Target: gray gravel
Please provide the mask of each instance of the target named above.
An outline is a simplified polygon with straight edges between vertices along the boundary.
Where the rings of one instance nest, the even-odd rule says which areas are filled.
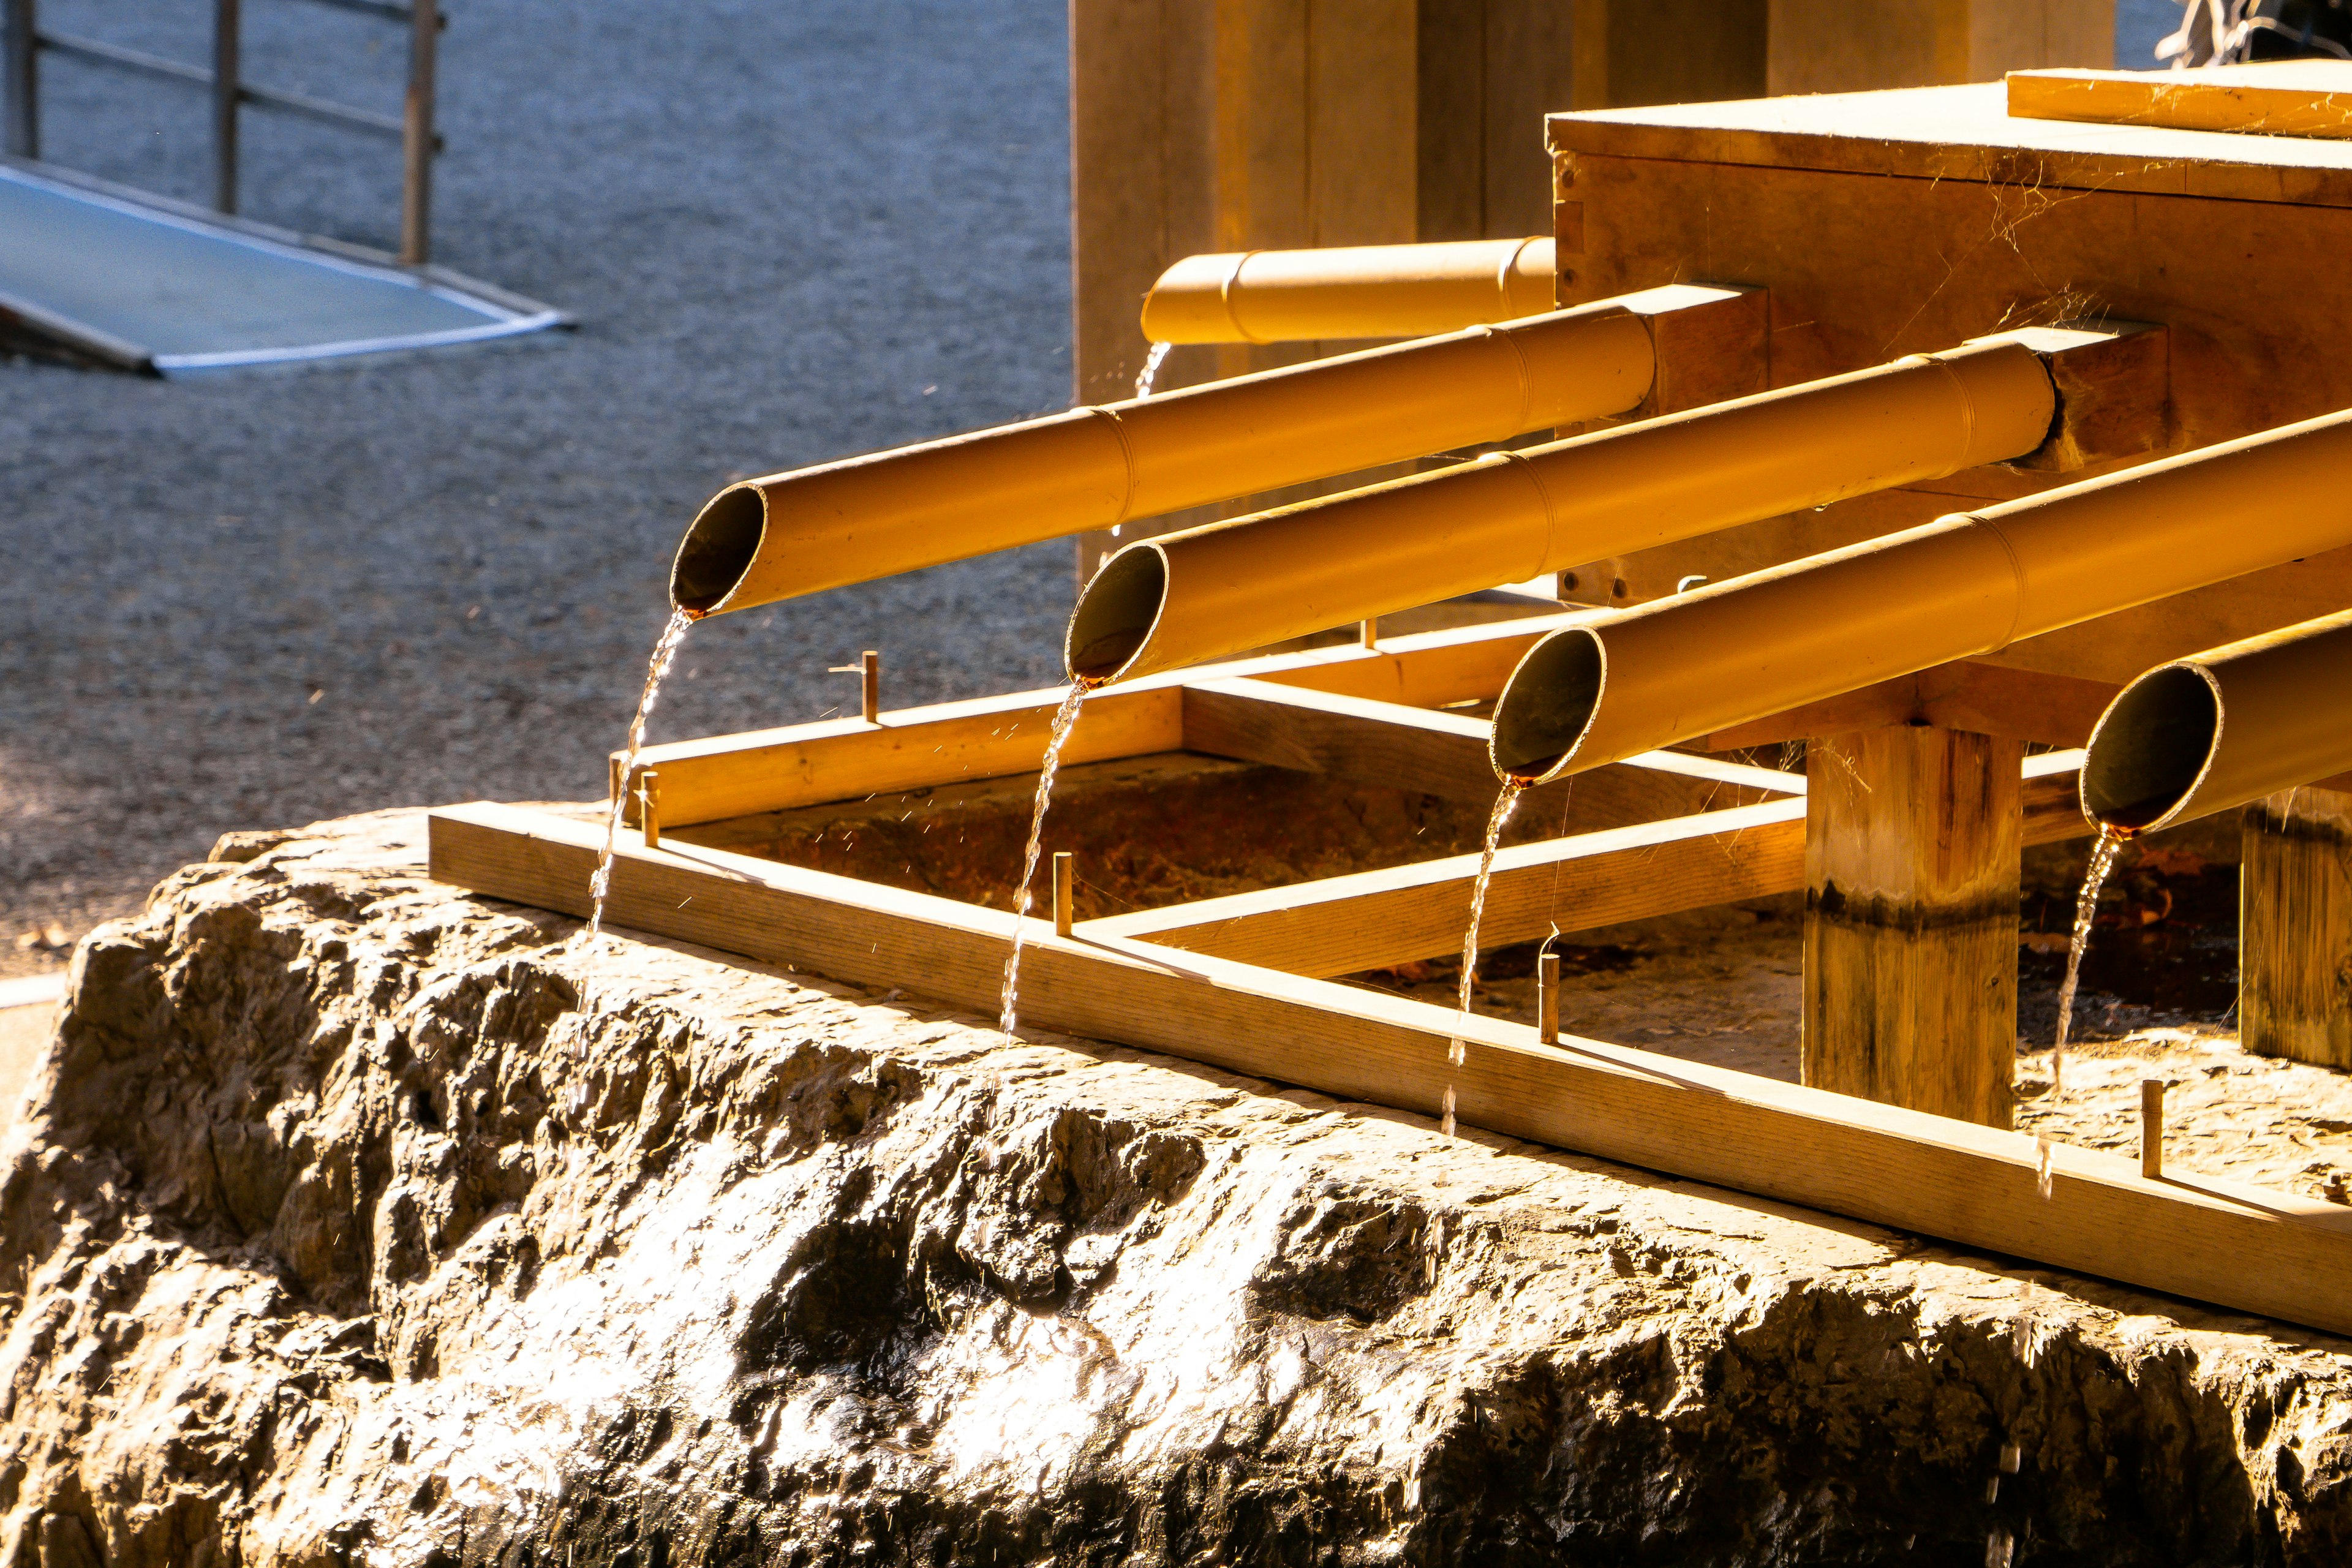
[[[665,614],[667,558],[695,506],[727,479],[1059,408],[1068,402],[1066,49],[1063,0],[454,0],[446,46],[437,258],[577,313],[583,330],[559,342],[376,365],[176,385],[17,362],[0,363],[0,490],[10,567],[0,578],[0,974],[62,961],[14,938],[52,920],[77,934],[232,828],[285,824],[395,804],[597,795]],[[824,673],[865,646],[883,648],[889,706],[1049,683],[1071,595],[1071,548],[1060,542],[709,624],[690,637],[653,728],[656,739],[805,721],[855,698],[854,679]],[[208,188],[202,95],[52,59],[45,66],[48,156],[71,167],[196,199]],[[249,112],[246,211],[287,226],[389,246],[397,216],[396,154],[391,145]],[[397,29],[293,0],[249,4],[248,77],[391,108],[403,58]],[[181,0],[45,0],[48,25],[200,60],[210,7]]]

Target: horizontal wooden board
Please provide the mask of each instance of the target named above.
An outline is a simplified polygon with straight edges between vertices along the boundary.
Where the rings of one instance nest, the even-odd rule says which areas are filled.
[[[1548,1048],[1526,1027],[1126,939],[1055,935],[1048,921],[1030,921],[1022,1015],[1037,1026],[1161,1052],[1324,1093],[1433,1116],[1450,1083],[1468,1125],[2331,1331],[2352,1332],[2352,1209],[2205,1177],[2144,1178],[2134,1162],[2061,1144],[2053,1151],[2053,1196],[2039,1197],[2032,1139],[1636,1050],[1572,1038]],[[612,924],[860,983],[902,986],[959,1007],[993,1012],[1011,918],[929,897],[688,846],[651,851],[624,841],[613,881]],[[482,894],[584,916],[601,827],[485,803],[443,809],[431,816],[431,874]],[[1449,1067],[1447,1042],[1459,1038],[1465,1060]]]
[[[2032,187],[2352,206],[2352,145],[2294,138],[2251,138],[2228,132],[2011,118],[2004,83],[1992,82],[1880,92],[1802,95],[1720,103],[1690,103],[1554,114],[1547,119],[1548,142],[1556,153],[1743,164],[1948,182],[1990,183]],[[1736,275],[1696,274],[1692,280],[1732,281]]]
[[[2352,139],[2352,62],[2314,59],[2159,72],[2073,69],[2011,71],[2006,78],[2008,112],[2011,117],[2335,140]]]
[[[1482,942],[1490,948],[1659,915],[1792,891],[1804,887],[1805,805],[1801,798],[1713,811],[1505,848],[1497,854],[1482,921]],[[1461,951],[1479,857],[1470,854],[1103,919],[1080,927],[1087,934],[1141,940],[1316,977],[1351,973]],[[2037,755],[2025,763],[2024,842],[2044,843],[2089,833],[2074,796],[2081,752]]]
[[[769,811],[1035,771],[1041,766],[1050,724],[1066,689],[1055,689],[884,712],[877,722],[844,719],[646,746],[637,765],[659,770],[663,822],[677,827]],[[1528,646],[1579,614],[1545,616],[1383,639],[1374,650],[1350,646],[1259,657],[1122,684],[1090,696],[1063,758],[1069,763],[1104,761],[1182,749],[1181,686],[1194,680],[1240,677],[1420,709],[1494,698]]]

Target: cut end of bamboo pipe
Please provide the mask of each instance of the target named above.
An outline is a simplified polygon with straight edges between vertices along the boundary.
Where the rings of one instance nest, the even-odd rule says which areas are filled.
[[[1082,592],[1066,633],[1066,661],[1070,678],[1101,684],[1142,672],[1133,668],[1157,625],[1167,601],[1168,565],[1164,551],[1147,540],[1122,549],[1105,561]]]
[[[2080,777],[2080,797],[2085,816],[2102,826],[2127,833],[2145,832],[2168,824],[2189,805],[2212,765],[2223,729],[2223,700],[2219,684],[2208,671],[2189,663],[2162,666],[2133,680],[2110,705],[2093,732]]]
[[[1607,677],[1607,657],[1601,638],[1581,626],[1570,626],[1547,636],[1525,655],[1508,680],[1496,707],[1489,742],[1490,759],[1499,778],[1532,784],[1547,782],[1565,773],[1599,709]]]
[[[675,558],[669,585],[674,608],[698,618],[724,609],[749,571],[764,540],[768,521],[765,497],[758,486],[741,482],[722,489],[707,503],[687,531]]]

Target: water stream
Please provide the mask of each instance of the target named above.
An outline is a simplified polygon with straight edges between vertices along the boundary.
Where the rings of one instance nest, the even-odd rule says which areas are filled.
[[[598,939],[610,889],[613,868],[625,806],[650,716],[657,701],[660,687],[695,616],[683,610],[675,610],[653,649],[640,699],[626,734],[625,752],[608,821],[606,839],[591,884],[593,913],[584,935],[584,944],[593,945]]]
[[[1484,909],[1501,837],[1528,785],[1517,779],[1507,779],[1498,792],[1486,826],[1478,870],[1473,887],[1469,920],[1462,959],[1457,1004],[1459,1018],[1465,1024],[1471,1015]],[[1456,1127],[1456,1090],[1450,1075],[1442,1100],[1441,1130],[1445,1136],[1454,1136]],[[1447,1055],[1449,1067],[1458,1068],[1466,1059],[1466,1041],[1458,1036],[1450,1041]]]
[[[1021,877],[1013,900],[1013,938],[1001,991],[1000,1031],[1010,1039],[1014,1037],[1019,973],[1033,883],[1041,855],[1043,830],[1062,751],[1078,718],[1085,697],[1093,687],[1085,679],[1074,681],[1053,721],[1042,763]]]
[[[2118,854],[2129,837],[2123,829],[2104,826],[2091,853],[2078,897],[2065,969],[2058,998],[2058,1011],[2051,1062],[2053,1103],[2063,1093],[2063,1055],[2070,1033],[2072,1013],[2078,987],[2081,965],[2093,929],[2098,898]],[[2048,1133],[2037,1134],[2039,1193],[2046,1200],[2052,1194],[2051,1142]]]
[[[1156,378],[1173,345],[1165,342],[1154,342],[1150,346],[1145,363],[1135,382],[1134,397],[1139,400],[1151,396]]]

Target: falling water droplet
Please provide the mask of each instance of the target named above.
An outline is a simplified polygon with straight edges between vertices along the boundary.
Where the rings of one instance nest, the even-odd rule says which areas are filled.
[[[1150,346],[1144,364],[1136,380],[1133,397],[1139,400],[1151,396],[1155,381],[1173,345],[1165,342],[1154,342]]]

